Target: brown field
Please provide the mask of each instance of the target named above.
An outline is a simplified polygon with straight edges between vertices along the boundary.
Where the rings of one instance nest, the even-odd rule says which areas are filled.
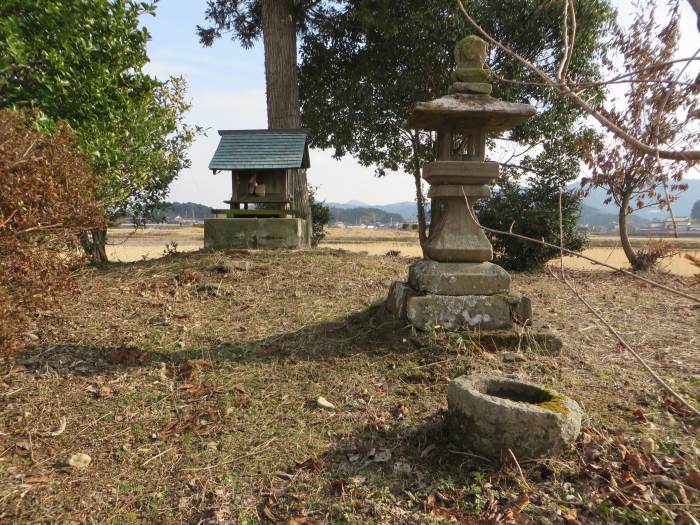
[[[195,251],[203,248],[203,228],[193,227],[191,228],[163,229],[141,229],[135,231],[131,229],[109,229],[108,234],[108,241],[107,252],[109,259],[118,262],[131,262],[162,257],[173,241],[177,244],[177,251],[184,252]]]
[[[416,233],[391,230],[374,230],[340,229],[332,228],[322,246],[332,248],[339,248],[354,252],[365,252],[371,255],[385,255],[389,250],[399,251],[401,255],[408,257],[421,257],[422,254]],[[680,275],[692,275],[699,272],[684,256],[685,252],[700,258],[700,238],[684,239],[666,239],[670,244],[678,248],[679,254],[665,260],[660,265],[658,269]],[[619,246],[619,239],[611,236],[590,236],[590,248],[586,249],[583,253],[588,256],[618,267],[629,268],[623,251]],[[565,257],[565,267],[573,269],[595,269],[596,265],[584,259],[572,257]],[[633,245],[642,246],[649,239],[643,238],[633,238]]]
[[[665,394],[634,359],[621,349],[563,286],[545,274],[513,274],[513,290],[531,296],[535,316],[561,337],[564,345],[560,356],[528,350],[521,361],[508,360],[504,349],[482,344],[478,334],[433,331],[418,334],[385,315],[379,305],[393,279],[404,279],[410,259],[321,250],[196,252],[82,270],[78,295],[34,316],[29,349],[17,356],[16,368],[0,378],[0,523],[87,523],[246,524],[296,523],[317,524],[543,524],[674,523],[699,514],[700,494],[694,487],[700,467],[699,423]],[[447,380],[470,372],[498,374],[545,384],[572,396],[585,410],[584,431],[575,447],[557,459],[490,464],[465,452],[443,432]],[[571,277],[583,294],[669,383],[694,403],[700,403],[700,311],[684,300],[610,272],[571,270]],[[690,278],[662,273],[654,276],[668,286],[692,291]],[[76,452],[91,456],[86,469],[68,467],[67,458]],[[166,237],[148,234],[149,249],[158,254]],[[337,407],[326,411],[315,404],[320,395]],[[232,261],[248,262],[248,270],[231,269]]]
[[[130,262],[161,257],[169,243],[177,241],[177,250],[181,252],[197,251],[203,247],[203,228],[182,228],[165,230],[152,229],[136,231],[116,229],[109,232],[110,245],[107,251],[113,261]],[[323,247],[373,255],[384,255],[390,251],[397,251],[404,257],[422,257],[416,233],[397,230],[330,228],[322,245]],[[665,260],[660,265],[660,270],[687,276],[697,273],[697,269],[684,257],[685,252],[700,258],[700,239],[666,239],[671,244],[678,247],[679,253],[675,256]],[[583,252],[587,256],[601,260],[615,266],[624,268],[628,267],[624,254],[617,244],[619,240],[612,236],[591,236],[590,241],[591,247]],[[565,264],[567,268],[578,269],[594,269],[595,265],[588,261],[574,257],[566,257]],[[641,246],[649,239],[643,238],[633,238],[634,246]]]

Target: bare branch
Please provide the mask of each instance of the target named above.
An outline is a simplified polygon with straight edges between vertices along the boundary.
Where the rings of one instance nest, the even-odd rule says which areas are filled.
[[[16,208],[7,218],[0,223],[0,229],[5,227],[13,218],[17,213],[18,211]]]
[[[566,84],[557,82],[546,73],[516,52],[503,44],[488,33],[473,19],[464,6],[462,0],[456,0],[459,8],[467,20],[483,38],[503,51],[507,54],[521,63],[534,72],[549,87],[556,90],[571,100],[608,130],[624,141],[633,148],[647,155],[658,156],[664,159],[682,161],[695,161],[700,160],[700,150],[661,150],[650,145],[635,137],[615,124],[603,115],[582,98]]]
[[[697,22],[697,27],[699,32],[700,30],[700,0],[688,0],[691,7],[695,12],[697,16],[698,21]]]
[[[559,250],[563,250],[564,253],[580,258],[601,266],[614,270],[634,279],[644,282],[654,287],[659,288],[671,293],[690,300],[696,303],[700,303],[700,298],[662,284],[619,267],[614,266],[600,260],[585,255],[547,242],[543,240],[539,240],[515,233],[511,231],[508,232],[487,227],[480,224],[473,211],[469,205],[467,208],[471,218],[478,227],[485,231],[498,235],[508,236]]]
[[[700,416],[700,411],[688,402],[660,377],[636,351],[631,347],[614,327],[592,306],[588,303],[568,280],[567,278],[561,279],[594,316],[603,323],[611,334],[616,338],[620,345],[633,355],[642,366],[647,370],[657,383],[658,383],[666,390],[683,404],[687,408],[697,416]],[[559,278],[550,271],[550,273],[555,279],[559,280]]]
[[[611,334],[617,339],[619,343],[633,355],[660,385],[664,388],[684,405],[698,416],[700,416],[700,411],[689,403],[660,377],[648,364],[622,337],[602,315],[585,300],[574,286],[567,278],[564,269],[564,238],[563,219],[562,202],[563,188],[559,188],[559,203],[560,253],[561,280],[548,268],[549,273],[556,279],[565,284],[587,308],[591,312],[603,323]]]

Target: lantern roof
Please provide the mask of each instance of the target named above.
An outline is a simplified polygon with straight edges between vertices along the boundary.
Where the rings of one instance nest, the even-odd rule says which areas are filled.
[[[419,102],[415,105],[411,115],[404,123],[404,127],[408,129],[418,129],[435,131],[442,130],[451,130],[455,132],[480,129],[492,132],[508,130],[520,124],[536,114],[536,108],[529,104],[508,102],[485,95],[455,93],[427,102]]]

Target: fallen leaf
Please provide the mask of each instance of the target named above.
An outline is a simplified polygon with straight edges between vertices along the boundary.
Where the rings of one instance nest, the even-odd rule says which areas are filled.
[[[685,478],[685,483],[696,490],[700,490],[700,472],[693,470],[688,472],[687,476]]]
[[[296,461],[297,468],[318,472],[323,470],[323,466],[321,462],[314,458],[309,458],[302,461]]]
[[[658,449],[657,444],[653,439],[649,438],[641,438],[639,441],[639,445],[642,451],[648,454],[652,453]]]
[[[276,516],[267,505],[264,505],[263,509],[263,513],[267,519],[271,520],[272,522],[277,521],[277,517]]]
[[[405,405],[401,404],[396,408],[395,412],[396,418],[399,420],[403,419],[408,416],[409,412],[409,408]]]
[[[147,355],[135,348],[123,348],[109,353],[107,360],[112,364],[120,364],[131,365],[145,362]]]
[[[345,480],[341,479],[333,479],[335,480],[331,480],[331,486],[333,491],[337,496],[344,497],[345,493]]]
[[[641,456],[635,453],[627,454],[625,461],[629,467],[633,472],[637,472],[645,470],[645,463]]]
[[[530,502],[529,497],[525,494],[521,494],[515,501],[512,506],[519,512],[521,512],[524,508],[528,506]]]
[[[287,525],[318,525],[318,521],[311,517],[298,516],[296,517],[292,517],[287,523]]]
[[[405,462],[398,462],[394,463],[393,468],[394,472],[399,473],[407,474],[411,472],[413,470],[412,469],[411,465]]]
[[[93,459],[89,455],[82,453],[76,453],[78,454],[73,454],[68,458],[67,463],[70,466],[77,469],[84,469],[88,467]]]
[[[367,456],[367,459],[373,462],[388,462],[391,458],[391,453],[389,449],[382,449],[378,450],[372,449]]]
[[[574,509],[570,509],[562,513],[562,518],[566,520],[576,520],[577,518],[577,511]]]
[[[25,478],[24,478],[23,482],[27,484],[31,484],[44,483],[51,481],[49,477],[44,475],[37,475],[35,476],[29,476]]]
[[[647,423],[648,421],[645,414],[644,413],[641,409],[636,409],[633,413],[637,421],[643,423]]]
[[[323,397],[318,397],[316,401],[317,406],[324,409],[331,410],[335,409],[336,407],[326,399]]]

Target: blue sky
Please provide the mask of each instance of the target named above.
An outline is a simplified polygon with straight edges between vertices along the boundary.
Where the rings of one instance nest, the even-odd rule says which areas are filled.
[[[209,48],[203,48],[194,32],[197,25],[206,25],[204,18],[205,0],[161,0],[155,17],[147,16],[142,19],[152,36],[149,46],[150,63],[146,71],[164,79],[171,75],[184,75],[188,83],[192,107],[188,117],[188,122],[208,128],[207,136],[198,138],[191,151],[192,167],[184,171],[171,186],[170,200],[199,202],[210,206],[221,207],[230,194],[230,179],[223,174],[212,175],[207,166],[218,142],[217,129],[245,129],[266,127],[264,62],[261,44],[247,50],[225,36]],[[347,157],[339,161],[334,160],[329,152],[316,150],[311,153],[310,183],[319,187],[319,196],[329,201],[359,200],[373,204],[413,200],[415,193],[412,176],[402,173],[391,174],[381,179],[374,177],[372,169],[360,166],[354,159]],[[691,56],[700,45],[700,39],[695,28],[695,17],[683,0],[683,35],[680,56]],[[613,0],[624,19],[632,4],[631,0]]]
[[[166,78],[171,74],[183,74],[187,80],[192,107],[187,121],[209,128],[206,136],[198,139],[191,150],[192,168],[184,171],[171,186],[170,200],[191,201],[218,207],[230,196],[230,178],[224,174],[212,175],[207,166],[218,142],[217,129],[245,129],[266,127],[264,64],[262,45],[247,50],[228,38],[219,39],[210,49],[202,47],[195,33],[196,24],[204,25],[204,2],[189,0],[160,0],[156,17],[146,16],[142,21],[153,37],[149,45],[150,63],[146,70],[160,78]],[[350,157],[336,162],[329,152],[312,151],[309,178],[312,184],[319,187],[320,197],[329,201],[345,201],[356,199],[375,204],[411,200],[415,196],[412,178],[405,174],[394,174],[382,179],[374,178],[372,169],[362,167]]]

